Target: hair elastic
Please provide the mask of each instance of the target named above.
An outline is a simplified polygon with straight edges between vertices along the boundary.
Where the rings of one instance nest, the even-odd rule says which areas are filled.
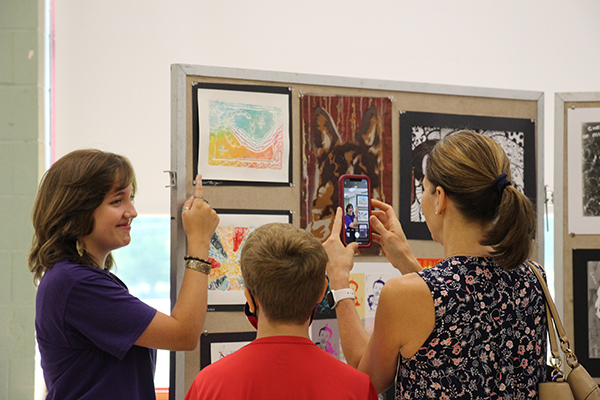
[[[507,175],[506,173],[502,173],[496,177],[493,183],[493,185],[495,188],[499,196],[502,197],[505,187],[511,185],[511,181],[507,179]]]

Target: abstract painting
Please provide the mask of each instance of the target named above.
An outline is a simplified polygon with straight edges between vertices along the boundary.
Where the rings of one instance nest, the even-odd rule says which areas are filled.
[[[291,143],[290,116],[290,98],[289,88],[224,85],[202,83],[194,86],[194,131],[197,135],[195,158],[196,170],[202,175],[204,184],[225,184],[225,182],[244,182],[277,184],[289,184],[290,180]]]
[[[241,253],[246,240],[251,233],[258,227],[271,222],[291,223],[291,213],[287,211],[241,210],[216,209],[220,219],[220,223],[212,237],[209,249],[209,260],[213,267],[208,279],[208,311],[241,311],[246,301],[243,293],[244,287],[240,264]]]
[[[323,242],[330,234],[336,209],[339,205],[338,188],[338,178],[344,174],[365,174],[371,179],[372,198],[392,203],[392,143],[391,126],[392,104],[390,98],[303,95],[301,99],[301,120],[303,144],[302,163],[302,185],[301,226]],[[361,254],[380,254],[380,246],[374,243],[370,248],[361,249]]]
[[[400,153],[401,157],[400,184],[400,220],[408,239],[432,240],[425,222],[425,218],[420,205],[423,191],[423,180],[425,172],[423,168],[423,159],[440,139],[459,131],[467,129],[490,137],[500,144],[511,162],[511,183],[528,197],[535,206],[536,201],[535,150],[535,122],[529,119],[504,118],[419,112],[403,112],[400,116]]]

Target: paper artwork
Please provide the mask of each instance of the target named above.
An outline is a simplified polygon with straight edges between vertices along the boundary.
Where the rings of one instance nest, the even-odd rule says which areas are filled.
[[[243,210],[216,210],[220,217],[220,223],[211,239],[209,250],[209,259],[213,268],[208,279],[208,305],[244,304],[246,300],[243,294],[244,286],[241,270],[240,261],[241,253],[247,238],[256,228],[270,222],[278,222],[287,223],[291,222],[289,212],[282,212],[278,214],[268,214],[274,211],[264,211],[252,210],[245,214]]]
[[[202,175],[204,181],[239,181],[288,183],[290,174],[290,125],[289,94],[269,93],[252,91],[198,88],[196,93],[197,101],[198,157],[198,173]]]
[[[566,192],[568,197],[568,232],[576,234],[600,234],[600,108],[577,108],[575,109],[568,109],[567,114],[568,121],[567,126],[567,160],[568,176]]]
[[[306,229],[321,241],[325,241],[330,234],[336,209],[339,205],[338,182],[339,177],[344,174],[363,174],[369,176],[371,182],[372,198],[392,203],[392,143],[391,126],[392,104],[390,99],[365,97],[304,95],[301,99],[301,118],[303,145],[302,162],[302,186],[301,227]],[[373,244],[373,251],[379,255],[379,245]],[[362,255],[369,250],[361,249]]]

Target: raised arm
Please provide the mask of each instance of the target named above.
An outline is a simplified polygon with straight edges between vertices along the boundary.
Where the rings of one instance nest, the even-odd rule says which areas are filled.
[[[354,254],[358,247],[356,242],[350,243],[346,248],[340,240],[340,232],[342,228],[344,212],[338,206],[333,225],[331,235],[324,244],[324,247],[327,252],[329,259],[327,267],[327,273],[329,280],[331,289],[334,290],[349,288],[349,275],[354,263]],[[369,336],[361,321],[353,301],[340,301],[335,309],[339,327],[341,341],[344,354],[349,365],[357,367],[368,343]]]
[[[341,344],[348,364],[368,374],[379,393],[384,391],[394,382],[400,351],[406,357],[410,357],[416,352],[433,329],[434,315],[433,302],[428,287],[418,275],[411,273],[389,280],[382,289],[376,313],[373,335],[369,336],[361,321],[353,301],[340,301],[336,308]],[[327,269],[331,289],[335,290],[349,287],[349,274],[353,266],[355,252],[358,246],[355,242],[346,247],[340,242],[339,233],[342,226],[343,211],[338,207],[331,235],[324,244],[329,257]],[[386,228],[385,237],[393,243],[392,233]]]
[[[414,272],[421,270],[422,268],[411,250],[401,225],[391,205],[372,199],[370,203],[379,210],[374,210],[370,220],[374,232],[373,241],[380,244],[390,263],[403,274]]]
[[[178,350],[193,350],[197,345],[206,314],[207,304],[207,288],[208,276],[204,273],[186,268],[178,298],[170,316],[157,311],[154,318],[136,342],[139,346],[177,351]],[[188,248],[187,255],[207,260],[210,240],[219,222],[219,217],[209,204],[203,200],[203,190],[200,177],[197,177],[194,196],[185,201],[182,216],[183,227],[186,233]]]

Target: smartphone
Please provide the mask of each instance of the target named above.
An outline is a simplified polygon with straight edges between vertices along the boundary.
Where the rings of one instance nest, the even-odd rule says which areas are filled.
[[[339,204],[342,208],[344,212],[344,222],[342,231],[340,235],[343,243],[347,245],[353,242],[357,242],[360,247],[369,247],[371,244],[371,228],[369,220],[371,213],[371,190],[370,179],[365,175],[342,175],[339,179]]]

